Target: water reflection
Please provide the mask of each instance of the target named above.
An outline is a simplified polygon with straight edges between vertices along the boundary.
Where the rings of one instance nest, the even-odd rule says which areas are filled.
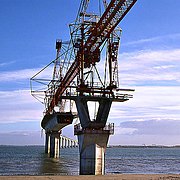
[[[67,149],[61,149],[60,158],[58,159],[53,158],[49,158],[47,154],[42,153],[41,163],[39,171],[41,175],[78,175],[79,173],[79,161],[78,148],[69,148]]]

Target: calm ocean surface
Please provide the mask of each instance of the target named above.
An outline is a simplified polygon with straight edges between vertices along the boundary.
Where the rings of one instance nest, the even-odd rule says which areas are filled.
[[[0,146],[0,175],[79,175],[79,157],[78,148],[73,148],[61,149],[61,158],[57,160],[48,158],[44,153],[44,146]],[[180,148],[120,148],[114,147],[112,148],[107,148],[106,155],[106,174],[125,173],[140,173],[146,174],[165,173],[169,173],[180,174]]]

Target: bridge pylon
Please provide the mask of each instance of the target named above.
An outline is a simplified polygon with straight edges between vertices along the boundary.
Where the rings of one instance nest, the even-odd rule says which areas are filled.
[[[80,121],[80,124],[74,126],[74,134],[78,136],[79,149],[80,157],[80,174],[83,175],[101,175],[105,173],[105,153],[109,137],[109,135],[114,133],[114,125],[113,123],[106,126],[107,119],[108,117],[112,102],[112,99],[110,99],[106,97],[84,96],[78,96],[75,101]],[[89,101],[98,102],[99,104],[96,117],[94,119],[90,119],[90,116],[87,102]]]

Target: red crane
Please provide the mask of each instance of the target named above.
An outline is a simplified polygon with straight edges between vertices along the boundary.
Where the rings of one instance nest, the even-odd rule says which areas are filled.
[[[81,34],[79,39],[75,39],[80,41],[79,42],[79,46],[76,44],[78,48],[76,48],[76,56],[74,61],[61,81],[59,86],[56,90],[47,109],[46,114],[50,113],[53,109],[58,103],[60,98],[67,88],[78,74],[79,76],[80,81],[79,86],[83,88],[84,82],[84,74],[83,72],[84,68],[89,68],[94,65],[98,62],[100,61],[100,48],[107,39],[110,38],[111,34],[115,29],[119,23],[133,6],[136,2],[138,0],[111,0],[105,11],[101,17],[98,22],[95,22],[91,23],[91,26],[88,26],[88,33],[85,34],[84,31],[86,31],[87,27],[86,20],[85,22],[82,16],[82,20],[83,19],[81,23],[80,30]],[[84,9],[86,9],[88,5],[89,1],[83,1],[83,3],[87,5],[85,6],[84,4]],[[117,50],[117,44],[113,43],[115,44],[111,44],[111,48],[115,47]],[[82,11],[81,16],[85,15]]]

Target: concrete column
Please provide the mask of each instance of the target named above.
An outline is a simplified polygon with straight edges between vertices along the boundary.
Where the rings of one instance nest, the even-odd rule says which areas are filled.
[[[68,148],[70,148],[70,139],[68,139]]]
[[[49,157],[55,158],[59,158],[60,146],[60,132],[56,132],[58,131],[54,132],[48,132],[46,133],[45,152],[46,153],[50,156]]]
[[[64,148],[64,137],[62,135],[61,140],[61,148]]]
[[[72,149],[73,145],[73,140],[71,140],[70,148],[71,147]]]
[[[46,137],[45,142],[45,153],[48,154],[50,153],[50,135],[47,131],[46,133],[46,135],[45,139]]]
[[[64,137],[63,136],[60,137],[61,139],[60,143],[61,142],[60,148],[64,148]]]
[[[73,145],[74,149],[76,146],[76,142],[74,140]]]
[[[62,148],[62,136],[60,134],[60,138],[59,147]]]
[[[59,158],[59,154],[60,150],[59,148],[60,138],[60,133],[58,132],[53,132],[51,133],[50,142],[50,157],[55,158]]]
[[[63,147],[67,148],[67,138],[63,139],[65,140],[65,146]]]
[[[78,147],[78,142],[75,142],[75,147]]]
[[[98,133],[94,132],[90,133],[83,132],[83,133],[78,135],[79,148],[80,156],[80,175],[104,175],[105,173],[105,153],[109,137],[109,132],[108,132],[101,130],[97,130],[99,131]]]

